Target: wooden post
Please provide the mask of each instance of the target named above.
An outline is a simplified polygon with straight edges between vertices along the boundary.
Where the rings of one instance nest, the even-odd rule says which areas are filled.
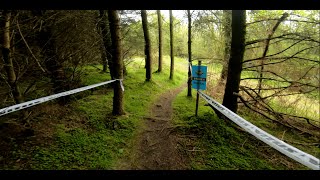
[[[195,115],[197,118],[198,114],[198,109],[199,97],[199,93],[197,92],[196,105],[196,110]],[[200,68],[201,62],[199,59],[198,64],[199,70]],[[199,90],[200,86],[200,84],[198,84],[197,87],[197,91]]]

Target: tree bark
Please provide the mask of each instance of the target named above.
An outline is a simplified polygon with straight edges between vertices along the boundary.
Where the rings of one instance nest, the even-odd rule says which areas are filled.
[[[192,63],[192,55],[191,42],[192,44],[191,37],[191,17],[190,10],[187,10],[188,22],[188,59],[189,63],[188,70],[188,90],[187,95],[188,97],[192,97],[192,87],[191,80],[192,82],[191,75],[191,68],[190,70],[191,66],[190,66]]]
[[[110,34],[109,22],[107,13],[103,10],[100,10],[100,16],[101,20],[100,25],[102,36],[104,47],[106,58],[103,62],[103,71],[105,72],[107,68],[108,65],[109,67],[111,79],[114,79],[113,71],[112,58],[112,53],[111,55],[112,50],[111,33]]]
[[[106,53],[106,49],[104,43],[104,33],[103,35],[102,30],[106,27],[103,24],[106,22],[103,19],[104,14],[105,14],[104,10],[99,10],[99,16],[97,29],[99,34],[100,34],[102,40],[100,44],[100,49],[101,53],[102,63],[103,67],[102,72],[107,72],[108,65],[108,61]]]
[[[240,77],[241,75],[243,57],[245,49],[245,44],[246,24],[245,26],[246,20],[246,11],[244,10],[232,10],[232,29],[231,52],[231,56],[229,60],[228,73],[223,101],[223,105],[235,113],[237,112],[237,100],[238,96],[234,94],[239,92]]]
[[[109,21],[110,29],[112,44],[112,58],[114,74],[114,78],[117,79],[123,79],[123,68],[122,51],[120,27],[120,21],[118,13],[116,10],[108,10],[108,17]],[[120,81],[116,81],[115,83],[114,81],[114,86],[113,107],[113,112],[112,110],[113,115],[123,115],[125,114],[123,101],[124,95],[122,90],[121,87]]]
[[[15,103],[18,104],[24,102],[23,97],[20,91],[20,89],[17,83],[17,80],[13,65],[13,57],[11,52],[10,33],[11,13],[10,11],[4,10],[3,14],[4,20],[2,24],[3,32],[3,43],[2,52],[4,63],[4,68],[7,74],[8,80],[8,82],[10,86],[11,92],[13,96]]]
[[[272,29],[270,33],[269,32],[268,37],[265,41],[265,48],[263,54],[261,58],[261,63],[260,61],[261,69],[260,67],[259,78],[260,76],[258,83],[258,94],[261,95],[260,92],[262,88],[263,73],[264,67],[264,61],[267,54],[269,48],[269,44],[272,37],[278,27],[282,21],[284,21],[289,15],[288,13],[284,13],[281,18],[280,18]]]
[[[158,68],[157,72],[160,73],[162,70],[162,57],[163,59],[162,54],[162,22],[160,10],[157,10],[158,23],[159,39],[159,51],[158,64]]]
[[[231,39],[231,14],[230,10],[223,10],[224,21],[223,25],[224,33],[224,51],[223,66],[220,78],[220,82],[224,81],[226,79],[228,72],[228,62],[230,58]]]
[[[146,81],[150,81],[151,79],[151,49],[149,33],[148,28],[147,14],[146,10],[141,10],[142,23],[144,36],[145,42],[145,49],[146,67]]]
[[[65,81],[67,80],[62,64],[59,60],[58,57],[59,57],[56,53],[56,49],[52,29],[52,28],[45,22],[49,20],[40,20],[43,21],[43,22],[40,28],[38,39],[40,45],[43,50],[42,52],[44,56],[44,58],[45,66],[48,71],[51,81],[53,85],[53,90],[54,94],[69,90],[70,89],[69,84],[69,83]],[[64,104],[70,101],[70,96],[65,96],[60,98],[59,97],[58,101],[60,104]],[[41,13],[42,18],[45,14],[45,11]]]
[[[172,81],[174,74],[174,52],[173,45],[174,41],[173,34],[173,21],[172,10],[169,10],[170,24],[170,54],[171,58],[170,69],[170,75],[169,79],[171,79]]]

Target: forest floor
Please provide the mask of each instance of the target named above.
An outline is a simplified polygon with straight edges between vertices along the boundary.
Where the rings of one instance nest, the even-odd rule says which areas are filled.
[[[94,170],[226,170],[298,170],[304,170],[308,168],[282,154],[244,131],[232,122],[223,120],[217,117],[213,110],[207,105],[206,101],[200,98],[198,117],[194,116],[196,97],[186,97],[187,91],[185,81],[187,77],[187,65],[185,59],[177,58],[178,62],[174,81],[168,80],[169,71],[154,73],[152,82],[145,82],[145,70],[141,63],[145,60],[141,58],[130,64],[129,72],[125,82],[125,103],[126,115],[117,117],[112,116],[112,86],[104,87],[73,96],[73,101],[65,106],[52,102],[29,108],[31,127],[24,127],[17,120],[19,114],[13,114],[5,117],[9,120],[0,126],[0,170]],[[242,109],[243,105],[239,105],[239,115],[259,127],[282,140],[303,143],[294,146],[319,158],[319,148],[309,144],[319,141],[312,137],[306,137],[292,130],[267,121],[249,111]],[[221,72],[211,68],[209,89],[205,92],[221,103],[225,86],[216,82]],[[103,73],[92,67],[87,67],[83,85],[91,85],[110,79],[109,74]]]
[[[188,169],[188,162],[187,158],[180,153],[178,149],[179,144],[178,142],[177,133],[173,130],[174,128],[172,121],[172,114],[173,112],[172,103],[177,94],[183,90],[186,86],[185,84],[177,88],[170,90],[160,96],[155,102],[150,109],[150,117],[144,118],[144,127],[140,131],[134,140],[132,153],[129,161],[121,162],[119,169],[134,170],[183,170]]]

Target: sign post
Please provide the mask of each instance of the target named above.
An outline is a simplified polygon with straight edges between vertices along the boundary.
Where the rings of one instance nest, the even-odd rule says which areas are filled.
[[[206,88],[206,82],[207,70],[207,66],[201,66],[201,61],[198,61],[198,66],[192,66],[192,88],[199,90],[205,90]],[[196,105],[196,109],[195,116],[199,115],[198,114],[198,108],[199,98],[199,94],[197,93]]]

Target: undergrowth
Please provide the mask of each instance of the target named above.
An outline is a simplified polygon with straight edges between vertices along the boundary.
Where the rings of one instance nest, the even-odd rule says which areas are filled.
[[[124,80],[124,107],[126,115],[116,117],[111,115],[113,91],[110,85],[92,90],[91,94],[75,101],[73,101],[70,108],[77,113],[77,116],[86,119],[83,126],[66,126],[64,123],[56,124],[56,131],[54,135],[54,143],[48,147],[43,147],[39,146],[34,152],[33,158],[30,164],[30,169],[113,169],[118,159],[123,157],[128,151],[130,145],[130,141],[134,136],[137,129],[141,126],[142,118],[148,114],[148,109],[156,98],[162,93],[168,90],[179,86],[186,81],[187,74],[185,69],[181,68],[175,70],[174,80],[169,80],[169,68],[168,66],[169,58],[165,57],[163,73],[152,73],[152,82],[145,82],[145,69],[141,64],[142,58],[137,58],[127,67],[128,73]],[[106,81],[111,78],[108,73],[101,73],[95,68],[88,66],[86,70],[86,76],[83,82],[86,85],[94,84],[100,82]],[[183,65],[185,60],[177,57],[175,61]],[[154,63],[154,70],[156,68]]]
[[[188,136],[192,135],[196,137],[191,144],[189,142],[189,150],[187,150],[191,163],[191,168],[198,170],[270,170],[274,169],[278,170],[293,169],[309,169],[302,165],[283,155],[244,131],[228,120],[219,119],[214,112],[209,106],[203,106],[207,103],[200,98],[198,118],[194,116],[195,108],[195,95],[191,98],[186,96],[186,90],[179,94],[173,104],[175,117],[174,118],[175,125],[179,125],[179,132],[184,135]]]

